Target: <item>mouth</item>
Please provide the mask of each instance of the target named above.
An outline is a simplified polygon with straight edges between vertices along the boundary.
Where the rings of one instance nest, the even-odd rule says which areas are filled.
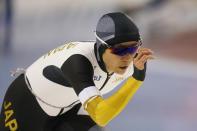
[[[119,68],[122,70],[125,70],[129,67],[127,66],[120,66]]]

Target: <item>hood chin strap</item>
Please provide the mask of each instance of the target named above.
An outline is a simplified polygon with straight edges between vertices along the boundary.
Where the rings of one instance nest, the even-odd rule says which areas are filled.
[[[107,73],[106,67],[102,57],[104,53],[107,48],[106,46],[102,44],[99,40],[96,40],[96,42],[94,46],[94,50],[97,61],[100,67],[103,71]]]

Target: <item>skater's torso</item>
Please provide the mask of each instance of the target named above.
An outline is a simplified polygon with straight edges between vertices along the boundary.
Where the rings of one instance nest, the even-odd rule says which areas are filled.
[[[91,68],[93,68],[93,74],[92,78],[95,85],[100,91],[102,95],[107,93],[114,89],[118,85],[124,80],[129,77],[133,74],[133,65],[131,64],[124,75],[119,75],[114,73],[111,75],[102,70],[99,65],[96,58],[94,50],[94,42],[74,42],[67,44],[63,45],[55,49],[50,51],[41,57],[36,61],[29,67],[27,68],[26,73],[26,77],[33,94],[36,96],[38,102],[42,108],[48,115],[55,116],[63,109],[62,113],[67,111],[80,102],[78,97],[74,90],[73,90],[72,86],[66,78],[66,73],[61,72],[64,67],[68,69],[72,67],[63,65],[70,65],[65,63],[70,61],[74,55],[78,56],[82,56],[86,58],[91,64]],[[87,112],[81,108],[80,113],[83,114],[87,114]],[[81,68],[81,65],[77,65],[77,68]],[[78,79],[77,76],[75,76],[75,79]]]

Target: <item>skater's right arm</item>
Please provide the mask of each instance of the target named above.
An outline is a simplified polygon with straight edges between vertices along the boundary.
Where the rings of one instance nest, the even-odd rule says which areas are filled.
[[[91,117],[98,125],[103,126],[104,126],[115,117],[123,110],[137,90],[141,85],[143,82],[144,78],[145,74],[144,76],[145,71],[144,70],[139,72],[139,70],[135,70],[135,72],[133,76],[129,78],[121,88],[114,94],[110,97],[104,100],[101,96],[98,96],[91,101],[87,100],[83,105],[85,108],[87,103],[87,111]]]

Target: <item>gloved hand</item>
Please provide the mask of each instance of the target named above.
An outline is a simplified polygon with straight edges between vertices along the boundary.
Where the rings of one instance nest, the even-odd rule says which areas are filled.
[[[146,69],[146,64],[148,60],[153,60],[156,58],[152,56],[153,53],[155,53],[151,50],[147,48],[141,48],[143,49],[139,49],[135,56],[133,64],[134,64],[134,72],[132,76],[137,80],[144,81],[145,77]]]

